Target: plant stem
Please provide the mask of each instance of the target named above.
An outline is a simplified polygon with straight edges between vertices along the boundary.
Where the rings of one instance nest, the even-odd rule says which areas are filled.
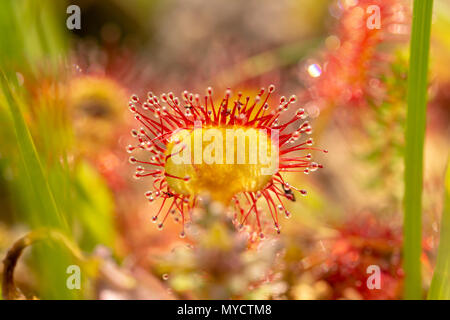
[[[85,259],[78,247],[71,242],[64,234],[56,230],[55,230],[45,228],[32,231],[27,234],[15,242],[12,247],[8,250],[7,254],[3,261],[4,265],[2,279],[2,294],[4,300],[17,299],[25,299],[25,298],[16,287],[14,283],[14,270],[23,251],[28,247],[42,240],[52,240],[63,245],[77,260],[84,261]]]
[[[426,121],[427,83],[428,64],[432,14],[433,0],[414,0],[410,53],[410,59],[408,79],[406,131],[405,169],[404,184],[404,266],[405,276],[404,299],[422,299],[422,294],[420,257],[422,252],[421,239],[421,225],[423,170],[423,153]]]

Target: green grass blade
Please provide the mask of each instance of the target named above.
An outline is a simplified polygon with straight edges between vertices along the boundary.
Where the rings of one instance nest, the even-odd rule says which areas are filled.
[[[22,200],[30,202],[25,206],[29,209],[28,216],[28,221],[33,228],[45,226],[54,228],[63,232],[69,234],[69,229],[65,218],[60,211],[56,203],[37,151],[21,110],[18,97],[14,92],[17,92],[17,88],[10,83],[4,73],[0,71],[0,93],[3,94],[5,103],[9,108],[16,137],[17,148],[19,152],[21,163],[19,167],[22,175],[21,179],[24,187],[22,189],[25,193]],[[34,248],[35,256],[35,261],[38,267],[40,287],[40,298],[49,299],[75,299],[79,293],[66,288],[65,281],[67,276],[65,272],[68,265],[73,264],[73,260],[66,250],[57,244],[39,244]]]
[[[46,214],[42,217],[46,220],[40,222],[47,226],[67,230],[67,225],[64,218],[60,213],[58,209],[46,178],[38,155],[29,131],[19,106],[13,95],[9,82],[5,74],[1,72],[0,81],[2,90],[10,110],[14,125],[19,150],[24,166],[26,177],[29,182],[35,196],[35,202],[36,210]]]
[[[440,235],[440,242],[438,252],[437,263],[434,272],[430,289],[428,295],[428,299],[441,300],[450,300],[450,161],[447,167],[446,181],[445,183],[444,208],[442,216]]]
[[[9,183],[14,203],[14,220],[33,229],[44,227],[50,227],[71,236],[67,221],[70,217],[71,207],[70,171],[61,164],[66,145],[58,127],[51,124],[39,128],[39,121],[43,120],[53,101],[44,101],[38,107],[27,89],[32,86],[19,86],[16,72],[20,73],[29,84],[37,84],[41,78],[57,81],[63,77],[65,68],[61,62],[65,62],[68,40],[65,25],[65,9],[67,5],[64,1],[43,0],[38,2],[31,0],[21,1],[0,1],[0,30],[13,30],[0,35],[0,110],[8,127],[2,126],[2,154],[11,166],[14,177]],[[31,249],[30,269],[35,273],[37,296],[42,299],[73,299],[82,297],[84,290],[69,290],[66,286],[66,267],[75,262],[65,248],[56,243],[39,243]],[[47,141],[51,141],[53,145],[46,145]],[[56,145],[59,149],[51,148]]]
[[[433,0],[414,0],[410,53],[410,64],[408,77],[407,110],[406,130],[405,169],[404,181],[405,185],[404,200],[404,268],[405,274],[404,299],[422,299],[422,294],[420,257],[422,252],[421,241],[421,235],[423,167],[423,154],[426,119],[427,87],[427,80],[429,52]]]

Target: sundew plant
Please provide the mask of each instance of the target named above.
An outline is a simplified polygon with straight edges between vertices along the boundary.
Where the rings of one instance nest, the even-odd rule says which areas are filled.
[[[275,230],[280,234],[279,212],[288,217],[290,213],[283,204],[282,198],[295,201],[295,190],[301,195],[306,195],[306,190],[293,187],[283,179],[281,173],[292,172],[301,172],[308,174],[323,166],[311,160],[313,155],[304,151],[313,151],[313,139],[307,136],[313,131],[308,121],[304,121],[307,116],[303,108],[298,108],[291,119],[285,123],[280,123],[281,114],[289,112],[289,106],[296,102],[295,95],[289,98],[281,97],[276,109],[269,112],[270,107],[268,103],[270,96],[275,90],[275,86],[271,85],[266,95],[263,87],[253,100],[238,93],[236,100],[232,101],[230,88],[227,90],[224,98],[218,101],[219,106],[215,106],[211,87],[207,91],[207,95],[202,99],[197,95],[183,91],[183,104],[171,93],[161,95],[161,100],[149,92],[147,102],[141,103],[137,96],[132,96],[129,104],[130,110],[144,127],[139,130],[132,130],[132,134],[139,142],[138,146],[129,145],[126,150],[130,152],[136,149],[143,149],[150,153],[143,161],[131,156],[129,162],[140,164],[136,169],[135,178],[152,177],[154,190],[147,191],[145,195],[151,202],[160,197],[163,199],[160,209],[151,219],[156,223],[167,200],[171,203],[166,213],[162,215],[158,228],[162,229],[169,212],[181,219],[182,229],[180,236],[185,237],[184,228],[186,217],[191,215],[193,209],[204,194],[212,200],[222,203],[225,207],[233,203],[235,222],[241,229],[250,220],[249,215],[254,214],[260,239],[264,237],[257,203],[260,198],[264,199],[269,210]],[[295,151],[304,152],[303,156],[292,156]],[[295,124],[296,130],[287,131],[291,124]],[[153,167],[147,170],[142,165]],[[156,119],[151,117],[152,112]],[[297,141],[302,137],[303,141]]]
[[[450,111],[450,72],[447,66],[450,56],[450,5],[444,0],[270,0],[227,1],[172,0],[126,1],[4,0],[0,2],[0,216],[1,296],[4,300],[90,299],[95,300],[252,300],[450,300],[450,171],[448,163]]]

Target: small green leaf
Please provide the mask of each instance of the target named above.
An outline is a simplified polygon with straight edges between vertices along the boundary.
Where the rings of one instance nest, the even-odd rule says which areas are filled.
[[[439,300],[450,300],[450,161],[447,166],[447,170],[445,186],[444,205],[444,209],[442,214],[440,236],[440,242],[438,252],[437,263],[434,272],[430,289],[428,295],[428,299]]]

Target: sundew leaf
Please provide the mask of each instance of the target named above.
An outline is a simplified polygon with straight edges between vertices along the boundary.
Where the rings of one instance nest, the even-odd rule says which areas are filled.
[[[428,295],[428,299],[439,300],[450,300],[450,161],[447,166],[447,170],[445,182],[444,209],[442,214],[440,236],[440,240],[437,259],[437,263],[434,271],[430,289]]]

